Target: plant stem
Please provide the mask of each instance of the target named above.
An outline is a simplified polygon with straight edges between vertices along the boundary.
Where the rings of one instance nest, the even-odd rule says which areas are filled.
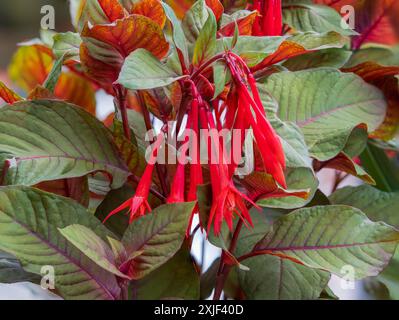
[[[122,122],[125,136],[130,142],[131,140],[131,134],[128,119],[126,101],[127,90],[121,86],[117,84],[114,88],[116,95],[117,102],[121,113],[122,118]]]
[[[339,171],[336,171],[335,176],[335,180],[332,186],[332,190],[331,193],[334,193],[339,187],[344,180],[350,176],[349,174],[343,173]]]
[[[122,299],[124,301],[129,300],[129,295],[128,291],[129,287],[128,283],[123,283],[121,286],[121,301]]]
[[[225,262],[226,258],[225,250],[224,252],[223,250],[221,259],[217,276],[215,291],[214,295],[213,300],[220,300],[221,295],[223,291],[224,285],[231,270],[232,266],[228,265],[227,266]],[[240,219],[238,222],[231,241],[229,249],[229,252],[233,254],[236,248],[238,240],[239,235],[242,229],[243,224],[243,220]]]
[[[146,130],[149,131],[153,130],[149,112],[144,102],[144,100],[140,92],[138,91],[137,95],[146,126]],[[166,170],[163,170],[158,162],[157,163],[156,161],[155,166],[159,180],[160,181],[163,194],[165,197],[169,193],[166,181],[165,179],[167,175],[164,171]]]
[[[5,160],[4,163],[3,170],[2,168],[2,173],[0,179],[0,186],[4,186],[5,179],[7,175],[8,171],[10,167],[10,162],[9,160]]]
[[[261,251],[253,251],[242,256],[237,259],[240,263],[241,262],[250,258],[255,257],[261,255],[270,254],[270,249],[269,251],[265,250],[264,251],[260,250]]]
[[[191,79],[194,79],[206,69],[212,64],[217,61],[225,58],[225,53],[221,53],[216,55],[204,63],[195,71],[191,77]]]

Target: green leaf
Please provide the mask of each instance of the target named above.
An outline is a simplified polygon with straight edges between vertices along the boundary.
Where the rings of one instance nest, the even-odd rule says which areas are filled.
[[[268,255],[261,255],[263,256],[254,257],[244,261],[245,265],[249,267],[249,271],[238,270],[238,275],[239,281],[247,299],[264,300],[275,300],[279,299],[284,300],[317,299],[329,281],[330,276],[328,272],[312,269],[295,263],[289,260],[274,256]],[[257,242],[262,238],[264,234],[270,230],[271,221],[275,219],[271,215],[269,210],[265,210],[261,213],[253,211],[252,217],[254,220],[255,229],[251,230],[243,229],[238,242],[237,255],[240,256],[250,252]]]
[[[152,213],[134,221],[128,228],[122,240],[127,250],[128,254],[139,251],[143,253],[132,261],[129,274],[134,279],[140,279],[147,275],[171,259],[181,247],[184,240],[190,216],[194,208],[194,203],[182,203],[180,204],[170,204],[161,206],[155,209]]]
[[[377,46],[362,48],[354,52],[351,58],[345,66],[345,68],[348,68],[356,66],[365,62],[372,61],[384,66],[395,66],[399,65],[399,46],[392,47],[382,46]]]
[[[236,20],[233,22],[235,23],[235,27],[230,49],[234,49],[235,45],[236,46],[239,36],[239,28]]]
[[[295,122],[301,128],[312,156],[321,161],[328,160],[335,157],[338,153],[344,149],[353,130],[360,124],[365,123],[368,127],[369,132],[374,131],[384,120],[386,109],[386,102],[382,93],[376,88],[366,83],[359,77],[353,74],[345,74],[331,68],[323,68],[294,72],[285,72],[274,74],[267,79],[265,87],[274,97],[278,101],[279,107],[277,116],[282,120]]]
[[[116,263],[121,264],[128,259],[126,250],[121,241],[115,239],[110,237],[107,237],[109,243],[111,247],[111,249],[114,255]]]
[[[287,196],[279,198],[272,198],[263,199],[257,202],[257,204],[263,207],[271,208],[294,209],[302,207],[309,203],[312,199],[319,185],[319,183],[312,169],[304,167],[300,168],[287,168],[285,174],[288,187],[288,192],[293,192],[302,190],[305,191],[309,191],[309,196],[305,199],[295,196]]]
[[[385,192],[368,185],[361,185],[363,186],[351,187],[346,187],[338,190],[332,194],[329,198],[332,204],[340,204],[352,206],[361,210],[373,221],[382,221],[399,229],[399,192]]]
[[[334,31],[346,36],[354,35],[358,34],[349,27],[337,11],[327,6],[322,6],[308,3],[307,1],[299,0],[295,0],[293,1],[286,1],[283,6],[283,20],[284,22],[298,31],[305,32],[307,31],[324,32]]]
[[[214,99],[218,97],[224,90],[227,83],[231,80],[231,76],[230,72],[225,63],[218,61],[213,66],[213,70],[214,82],[215,88]]]
[[[395,251],[399,240],[399,232],[393,228],[381,222],[375,223],[370,221],[362,211],[351,207],[350,206],[320,206],[309,208],[299,209],[281,218],[273,224],[273,228],[258,244],[255,250],[296,260],[309,267],[326,270],[339,276],[343,276],[341,269],[348,265],[352,266],[355,272],[354,277],[360,279],[370,276],[376,276],[386,267]]]
[[[133,298],[140,300],[153,300],[170,299],[199,300],[199,277],[194,267],[194,263],[191,257],[188,249],[183,246],[183,248],[177,252],[177,254],[161,267],[154,271],[144,278],[135,282],[132,284],[135,296]]]
[[[195,2],[192,6],[186,13],[184,17],[182,23],[182,27],[186,38],[192,45],[196,42],[208,19],[209,15],[205,1],[206,0],[200,0]]]
[[[312,32],[306,32],[288,36],[281,36],[271,37],[267,36],[263,37],[247,36],[240,36],[233,50],[233,52],[241,56],[251,68],[252,67],[260,63],[266,58],[277,52],[277,59],[285,60],[298,54],[298,45],[300,49],[299,52],[314,51],[323,50],[331,48],[342,48],[345,43],[345,38],[341,35],[335,32],[318,33]],[[233,41],[233,37],[228,37],[217,40],[217,52],[221,52],[225,51],[225,46],[231,46]]]
[[[147,164],[145,157],[145,153],[147,145],[144,145],[144,141],[140,138],[144,138],[141,134],[146,132],[145,127],[144,119],[142,115],[136,111],[132,110],[128,110],[128,118],[129,126],[133,129],[131,141],[128,140],[125,135],[122,122],[115,119],[112,130],[113,132],[114,141],[118,148],[120,152],[122,158],[127,165],[130,171],[133,175],[140,176],[143,174]],[[118,114],[118,119],[120,116]]]
[[[216,38],[217,26],[216,19],[212,11],[208,9],[209,12],[207,21],[201,31],[195,44],[193,58],[193,62],[194,66],[198,66],[205,61],[211,58],[215,54],[216,50]]]
[[[276,208],[294,209],[305,206],[312,198],[318,187],[318,181],[312,167],[312,162],[303,134],[296,124],[289,122],[283,122],[277,117],[278,107],[277,103],[265,89],[264,85],[259,84],[258,87],[262,102],[268,117],[273,127],[280,137],[286,158],[287,168],[285,175],[289,191],[310,189],[310,195],[305,199],[294,196],[290,196],[279,198],[271,198],[258,201],[259,205],[267,207]]]
[[[137,49],[127,57],[123,65],[119,78],[117,82],[129,89],[134,90],[141,90],[150,89],[167,86],[184,77],[178,75],[171,69],[167,66],[163,64],[154,56],[148,51],[144,49]]]
[[[67,103],[48,100],[39,100],[37,101],[25,101],[6,106],[0,109],[0,153],[5,154],[9,162],[10,166],[5,177],[5,184],[13,184],[34,185],[44,181],[78,177],[99,171],[107,172],[113,176],[112,187],[117,188],[123,185],[130,172],[120,158],[111,134],[101,122],[81,108]]]
[[[365,149],[367,145],[369,138],[368,140],[368,135],[367,128],[360,126],[361,127],[356,127],[352,132],[343,150],[343,152],[352,158],[359,156]]]
[[[335,204],[346,204],[360,209],[366,213],[368,217],[374,221],[383,221],[399,229],[399,217],[397,213],[399,208],[399,192],[385,192],[369,186],[365,185],[364,186],[354,187],[346,187],[337,191],[332,195],[330,197],[331,202]],[[397,271],[399,266],[399,257],[398,252],[396,252],[388,267],[377,277],[388,289],[392,299],[399,299],[399,280]]]
[[[82,225],[92,230],[105,241],[108,233],[104,226],[83,207],[68,199],[27,187],[2,187],[0,191],[0,249],[9,253],[18,258],[26,271],[32,273],[40,275],[43,266],[49,266],[54,267],[55,275],[55,288],[58,294],[67,299],[87,299],[114,300],[119,298],[120,290],[114,275],[100,268],[64,239],[57,229],[74,224]]]
[[[265,58],[272,53],[276,51],[286,38],[287,37],[266,37],[244,36],[239,36],[232,51],[237,54],[243,57],[249,66],[253,66],[260,62]],[[225,37],[217,40],[217,52],[221,52],[225,51],[225,46],[229,47],[233,47],[234,41],[234,37]]]
[[[66,57],[62,56],[56,60],[47,78],[43,84],[44,88],[45,88],[51,92],[54,93],[55,88],[58,81],[61,75],[63,65],[65,58]]]
[[[80,61],[80,47],[82,40],[79,34],[71,32],[67,32],[65,33],[59,33],[54,36],[53,52],[57,58],[61,58],[63,56],[67,59],[75,60],[76,61]]]
[[[100,221],[104,221],[109,214],[113,210],[126,201],[134,196],[135,190],[134,188],[128,185],[126,185],[121,188],[110,191],[105,197],[105,198],[98,207],[95,214]],[[122,214],[115,216],[110,218],[105,224],[106,227],[115,234],[121,238],[129,225],[129,216]]]
[[[390,192],[399,190],[399,178],[396,167],[387,156],[385,151],[369,143],[364,151],[360,156],[361,161],[363,166],[370,174],[376,182],[376,187],[381,190]]]
[[[172,8],[167,4],[165,2],[161,2],[162,5],[164,9],[166,15],[170,22],[171,22],[173,31],[173,40],[176,47],[178,49],[182,52],[186,66],[190,65],[189,61],[188,50],[186,40],[183,29],[181,23],[174,12]]]
[[[289,260],[269,255],[255,257],[244,261],[251,271],[247,272],[239,272],[239,279],[247,299],[254,300],[313,300],[319,298],[321,292],[326,286],[330,278],[328,273],[318,270],[313,270],[305,266],[293,262]]]
[[[292,58],[291,58],[282,65],[291,71],[297,71],[314,68],[323,67],[328,67],[339,68],[343,67],[350,57],[352,53],[351,51],[347,51],[339,48],[328,49],[319,51],[311,52],[307,54]]]
[[[385,285],[389,292],[391,299],[395,300],[399,300],[399,278],[398,274],[399,266],[399,251],[397,250],[391,262],[385,270],[379,275],[378,275],[377,279]]]
[[[59,229],[59,232],[72,244],[78,249],[86,256],[99,266],[105,270],[112,273],[121,278],[128,279],[130,278],[120,272],[116,265],[115,256],[112,250],[106,242],[99,237],[91,230],[84,226],[78,225],[71,225],[63,229]]]

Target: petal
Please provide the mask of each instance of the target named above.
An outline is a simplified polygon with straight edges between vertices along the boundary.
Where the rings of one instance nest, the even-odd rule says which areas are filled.
[[[130,199],[128,200],[114,210],[104,219],[103,223],[105,223],[114,215],[125,209],[130,207],[132,204],[133,199]]]

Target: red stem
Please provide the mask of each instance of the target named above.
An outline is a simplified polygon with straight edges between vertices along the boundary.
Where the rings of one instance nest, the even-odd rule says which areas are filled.
[[[116,97],[121,114],[122,118],[123,127],[125,136],[127,140],[131,141],[131,134],[128,119],[126,101],[127,90],[126,89],[119,85],[115,85],[114,88]]]
[[[225,58],[225,53],[221,53],[216,55],[204,63],[195,71],[191,77],[191,79],[194,79],[212,64],[217,61]]]
[[[262,255],[269,254],[270,254],[270,251],[253,251],[251,252],[246,254],[242,256],[237,259],[240,263],[241,262],[250,258]]]
[[[138,90],[137,96],[139,101],[139,102],[143,115],[147,131],[151,131],[153,128],[151,122],[149,111],[145,104],[141,94]],[[159,180],[160,181],[163,194],[166,198],[166,196],[169,192],[166,181],[167,174],[164,169],[157,161],[155,165],[155,166]]]
[[[221,295],[223,291],[224,285],[230,272],[232,268],[232,266],[228,265],[227,266],[225,262],[226,258],[226,254],[223,250],[221,260],[219,267],[214,295],[213,300],[220,300]],[[237,246],[238,239],[243,226],[243,221],[241,218],[238,222],[235,230],[233,236],[231,243],[230,242],[229,252],[233,254]]]
[[[7,174],[10,167],[10,161],[5,159],[3,168],[2,173],[0,179],[0,186],[4,186],[5,179]]]

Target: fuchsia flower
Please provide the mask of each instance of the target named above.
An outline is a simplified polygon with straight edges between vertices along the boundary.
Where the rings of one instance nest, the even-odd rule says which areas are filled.
[[[183,80],[181,83],[188,96],[179,116],[187,118],[186,129],[192,129],[196,136],[191,146],[195,152],[190,151],[192,158],[189,164],[190,180],[186,181],[185,171],[188,150],[184,150],[179,156],[177,168],[165,203],[179,203],[187,201],[197,201],[197,189],[204,181],[202,166],[199,155],[200,151],[199,144],[200,128],[209,130],[208,155],[209,180],[211,184],[213,197],[207,229],[209,234],[212,224],[216,235],[220,233],[224,220],[231,231],[233,227],[233,220],[235,216],[242,220],[248,226],[252,226],[252,222],[248,207],[256,205],[251,199],[237,189],[233,177],[241,159],[247,130],[252,129],[258,149],[262,159],[264,171],[272,176],[279,185],[286,189],[286,183],[284,172],[286,165],[284,153],[280,139],[269,122],[259,94],[254,76],[242,58],[231,52],[227,52],[219,57],[224,60],[232,75],[232,82],[226,99],[213,99],[211,109],[210,102],[214,89],[211,83],[199,72],[194,72],[190,79]],[[254,8],[261,12],[254,25],[254,35],[280,35],[282,30],[281,13],[281,0],[258,1],[254,0]],[[108,218],[124,209],[129,208],[130,214],[130,223],[136,218],[150,212],[151,208],[147,201],[150,189],[154,164],[149,164],[137,188],[136,195],[109,214]],[[241,133],[240,140],[232,139],[230,148],[226,148],[218,135],[213,135],[223,129],[236,130]],[[189,235],[194,215],[199,212],[198,203],[191,216],[187,233]]]
[[[145,215],[147,212],[151,212],[152,210],[147,200],[152,182],[152,177],[154,166],[153,164],[148,164],[137,188],[136,193],[134,197],[128,200],[109,214],[104,221],[104,224],[110,218],[114,215],[125,209],[129,208],[129,225],[136,219],[140,217]]]
[[[267,118],[266,113],[262,104],[255,80],[245,63],[239,56],[229,53],[227,58],[227,62],[237,89],[238,100],[241,107],[237,108],[237,119],[241,119],[241,126],[249,123],[253,131],[257,145],[261,154],[266,172],[272,175],[277,182],[283,187],[287,188],[284,173],[286,166],[284,151],[280,140]],[[248,87],[250,88],[253,96],[251,96]]]
[[[282,32],[282,7],[281,0],[254,0],[253,9],[256,10],[260,13],[260,16],[256,18],[253,28],[253,35],[258,36],[280,36]]]
[[[171,188],[170,194],[166,202],[169,203],[180,203],[185,202],[185,166],[184,164],[178,163],[177,168]]]
[[[164,133],[159,134],[153,148],[150,160],[143,174],[137,187],[135,195],[110,213],[104,221],[104,223],[110,219],[114,215],[128,208],[129,208],[129,225],[136,219],[144,215],[152,210],[148,202],[148,198],[150,190],[152,183],[152,178],[156,159],[158,151],[161,145],[164,140]]]
[[[197,190],[198,186],[203,184],[202,166],[201,165],[200,160],[199,143],[198,139],[199,135],[199,102],[198,97],[194,97],[191,107],[191,116],[189,120],[191,124],[191,127],[195,134],[195,141],[193,141],[194,145],[193,144],[194,152],[194,158],[191,164],[190,169],[190,182],[189,189],[187,197],[188,201],[197,201]]]
[[[229,172],[226,162],[226,156],[224,150],[220,145],[220,141],[211,135],[211,141],[209,145],[209,154],[217,150],[219,151],[219,160],[217,164],[210,163],[209,164],[213,198],[208,225],[208,234],[213,224],[214,227],[214,234],[218,235],[221,231],[222,224],[225,220],[230,230],[233,230],[233,219],[235,214],[241,219],[253,226],[245,200],[251,204],[257,206],[246,196],[237,190],[233,181],[232,176]],[[217,128],[211,112],[202,107],[200,111],[201,121],[203,127],[207,126],[212,130]]]

